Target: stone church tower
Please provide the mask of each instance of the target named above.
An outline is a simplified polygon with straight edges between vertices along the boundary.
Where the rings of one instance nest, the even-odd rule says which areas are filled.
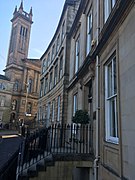
[[[23,9],[23,2],[21,2],[21,4],[17,12],[17,8],[16,6],[13,14],[13,18],[11,19],[12,25],[11,35],[9,49],[7,62],[7,66],[8,70],[11,66],[14,67],[18,68],[23,65],[21,60],[27,58],[28,54],[29,42],[30,38],[31,24],[33,23],[32,20],[32,7],[29,13],[25,12]],[[19,67],[16,66],[20,65],[19,66]],[[6,72],[7,74],[7,71]]]
[[[10,41],[9,46],[6,69],[4,70],[5,72],[5,76],[10,79],[10,81],[14,83],[12,96],[11,109],[11,115],[10,122],[15,122],[16,124],[18,120],[22,119],[23,123],[25,121],[32,120],[34,119],[37,112],[37,106],[39,87],[40,65],[41,64],[39,59],[28,59],[28,52],[29,46],[30,36],[32,21],[32,8],[31,8],[29,13],[25,12],[23,6],[23,0],[20,5],[19,9],[18,10],[16,5],[13,15],[13,18],[11,19],[12,25]]]

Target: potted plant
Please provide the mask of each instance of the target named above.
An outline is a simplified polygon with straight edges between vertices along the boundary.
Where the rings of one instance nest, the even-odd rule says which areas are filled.
[[[90,118],[88,112],[85,110],[77,110],[75,114],[72,119],[72,122],[78,124],[88,124],[90,120]]]

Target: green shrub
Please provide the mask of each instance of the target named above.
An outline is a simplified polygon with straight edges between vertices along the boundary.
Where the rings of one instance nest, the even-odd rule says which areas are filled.
[[[72,119],[72,122],[78,124],[88,124],[90,120],[90,118],[88,112],[85,110],[77,110],[75,114]]]

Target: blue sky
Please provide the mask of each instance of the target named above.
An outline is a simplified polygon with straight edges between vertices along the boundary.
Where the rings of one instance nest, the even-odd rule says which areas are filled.
[[[58,24],[65,0],[25,0],[23,1],[24,9],[28,13],[32,5],[33,11],[33,19],[34,23],[32,24],[30,42],[29,49],[29,53],[28,57],[31,58],[40,58],[41,56],[44,52],[49,44],[49,43],[55,32],[56,28]],[[12,19],[13,12],[15,8],[15,6],[19,7],[20,5],[21,0],[1,0],[0,5],[0,23],[1,21],[0,30],[0,74],[4,74],[3,69],[5,69],[5,67],[7,60],[7,56],[9,45],[10,36],[11,30],[11,24],[10,20]]]

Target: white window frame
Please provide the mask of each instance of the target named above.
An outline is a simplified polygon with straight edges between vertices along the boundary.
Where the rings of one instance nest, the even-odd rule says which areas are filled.
[[[116,56],[113,56],[110,60],[105,66],[105,115],[106,133],[106,141],[117,144],[119,143],[118,132],[118,114],[117,97],[117,79],[116,62]],[[111,71],[108,70],[110,69],[109,66],[111,67]],[[108,73],[110,72],[110,74]]]
[[[60,96],[58,96],[57,107],[57,121],[60,121]]]
[[[75,74],[77,72],[79,68],[80,54],[80,34],[76,40],[75,45]]]
[[[93,24],[93,20],[92,9],[87,16],[87,39],[86,43],[87,41],[86,48],[86,55],[88,55],[91,50],[92,35]]]
[[[106,22],[108,18],[110,13],[111,13],[112,9],[114,6],[116,2],[116,0],[104,0],[104,22]]]

